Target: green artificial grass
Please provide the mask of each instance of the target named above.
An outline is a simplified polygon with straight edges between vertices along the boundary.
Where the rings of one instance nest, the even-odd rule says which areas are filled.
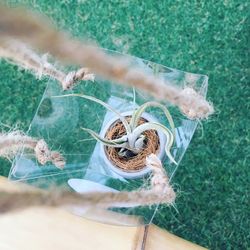
[[[249,129],[247,131],[249,111],[249,81],[248,62],[249,52],[248,46],[249,34],[249,6],[246,1],[235,0],[221,1],[208,0],[194,1],[172,1],[168,0],[158,1],[153,0],[135,1],[104,0],[76,1],[65,0],[61,1],[36,1],[29,0],[25,1],[8,1],[9,5],[14,6],[18,3],[45,14],[52,19],[58,27],[69,31],[76,37],[96,40],[103,47],[127,53],[175,68],[190,72],[209,75],[209,84],[208,97],[214,104],[216,113],[203,123],[204,136],[199,128],[196,133],[174,179],[175,186],[179,189],[179,196],[176,202],[179,214],[172,208],[161,208],[155,218],[154,223],[186,239],[212,249],[247,249],[249,245],[249,187],[250,176],[248,166],[250,152],[249,147]],[[46,80],[38,80],[30,73],[18,70],[16,66],[1,60],[0,67],[1,76],[0,107],[1,113],[0,122],[13,127],[18,123],[18,127],[25,130],[33,117],[46,85]],[[0,158],[0,174],[7,176],[11,164],[7,161]]]

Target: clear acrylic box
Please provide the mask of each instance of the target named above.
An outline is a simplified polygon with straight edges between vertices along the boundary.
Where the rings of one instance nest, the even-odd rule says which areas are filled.
[[[90,137],[81,127],[89,128],[99,133],[105,125],[115,115],[98,104],[78,97],[56,98],[52,97],[72,93],[80,93],[93,96],[104,101],[121,112],[131,110],[144,103],[155,99],[141,91],[115,84],[96,77],[95,82],[86,81],[77,85],[73,90],[63,91],[57,81],[50,79],[39,106],[28,130],[28,134],[34,137],[43,138],[53,150],[60,150],[66,159],[66,167],[61,170],[50,164],[41,167],[32,154],[24,149],[15,159],[8,178],[14,181],[24,182],[43,189],[61,188],[75,192],[69,185],[69,180],[75,180],[80,185],[75,190],[81,189],[81,180],[91,181],[119,191],[132,191],[149,185],[149,175],[136,179],[126,179],[108,169],[100,151],[100,144]],[[137,225],[150,223],[157,211],[159,204],[148,207],[131,207],[111,208],[107,211],[102,211],[97,208],[90,211],[80,207],[71,209],[71,211],[81,216],[103,222],[122,225]],[[189,73],[163,66],[155,63],[131,56],[126,56],[133,66],[141,67],[147,72],[156,74],[172,84],[184,87],[190,86],[204,96],[207,94],[208,76]],[[176,139],[171,151],[178,165],[171,164],[169,160],[165,157],[163,164],[168,176],[172,179],[197,127],[198,121],[188,119],[175,107],[166,102],[160,102],[167,106],[173,118],[176,129]],[[160,110],[153,108],[147,111],[165,125],[169,124]],[[107,52],[115,55],[119,53],[109,51]],[[107,214],[111,215],[112,219]]]

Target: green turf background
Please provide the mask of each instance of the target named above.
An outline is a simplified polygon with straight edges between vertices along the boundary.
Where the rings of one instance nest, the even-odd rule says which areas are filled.
[[[58,27],[68,30],[75,36],[94,39],[103,47],[131,54],[163,64],[170,67],[196,73],[207,74],[209,78],[209,86],[208,97],[214,104],[216,112],[208,121],[203,122],[204,136],[202,137],[201,128],[197,131],[176,175],[174,182],[180,191],[177,203],[179,214],[168,208],[162,209],[153,222],[186,239],[212,249],[247,249],[249,245],[249,215],[247,200],[249,201],[249,185],[250,177],[248,168],[249,160],[249,131],[247,131],[249,111],[249,60],[249,21],[248,17],[249,9],[248,1],[232,0],[219,1],[207,0],[194,1],[146,0],[119,0],[103,0],[75,1],[71,0],[53,1],[46,0],[34,1],[7,1],[14,6],[17,2],[43,13],[50,17]],[[46,84],[46,80],[38,81],[29,72],[17,71],[17,67],[1,60],[0,65],[1,76],[0,81],[0,122],[11,126],[18,124],[19,128],[26,129],[36,109]],[[10,163],[4,160],[0,160],[0,175],[7,175]]]

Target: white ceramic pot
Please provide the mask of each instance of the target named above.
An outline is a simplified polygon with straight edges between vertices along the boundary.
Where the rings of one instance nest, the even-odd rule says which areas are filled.
[[[104,160],[108,169],[111,170],[117,174],[127,179],[134,179],[143,177],[151,171],[147,166],[140,170],[131,172],[125,171],[121,169],[116,166],[109,160],[105,151],[105,145],[101,144],[100,151],[101,156]],[[157,131],[159,137],[160,147],[159,151],[157,155],[161,160],[164,158],[165,154],[166,137],[161,131]],[[113,124],[119,119],[116,115],[108,122],[107,122],[103,128],[100,133],[100,136],[105,137],[106,133],[112,124]],[[158,122],[158,120],[154,117],[148,113],[143,113],[141,117],[150,122]],[[130,111],[122,113],[123,116],[131,116],[133,113],[133,111]]]

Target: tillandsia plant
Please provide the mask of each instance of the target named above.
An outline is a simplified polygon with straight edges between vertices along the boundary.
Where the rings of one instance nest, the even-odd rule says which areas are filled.
[[[147,140],[146,136],[144,134],[145,131],[154,130],[161,132],[166,136],[167,140],[165,147],[166,156],[167,155],[171,162],[177,164],[170,152],[170,150],[174,142],[175,132],[175,127],[174,122],[170,113],[166,106],[154,101],[148,102],[140,106],[132,112],[131,117],[127,117],[122,114],[118,111],[106,103],[92,96],[85,95],[81,94],[66,94],[68,95],[56,96],[53,97],[78,97],[86,99],[97,103],[101,105],[110,111],[116,114],[119,120],[125,128],[125,134],[119,137],[112,139],[108,139],[99,135],[94,131],[88,128],[81,128],[85,131],[91,135],[94,139],[108,147],[113,147],[119,149],[118,153],[120,157],[128,158],[132,157],[140,152],[144,147]],[[158,122],[153,122],[147,121],[141,124],[138,124],[145,110],[150,107],[156,107],[161,109],[164,113],[169,123],[171,129],[162,124]]]

